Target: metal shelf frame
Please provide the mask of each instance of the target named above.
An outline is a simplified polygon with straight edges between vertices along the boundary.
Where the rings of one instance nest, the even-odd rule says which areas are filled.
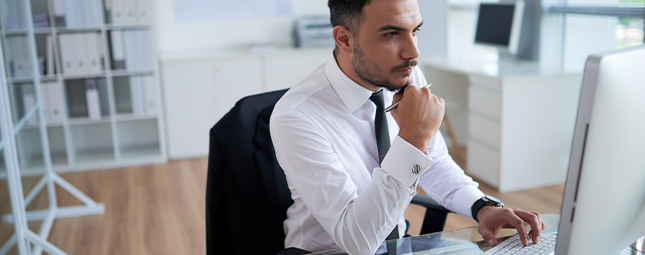
[[[33,83],[36,101],[35,105],[21,118],[14,127],[13,123],[5,68],[4,53],[0,50],[0,131],[2,135],[0,142],[0,150],[4,155],[7,172],[9,191],[12,209],[12,214],[3,216],[3,220],[14,224],[15,232],[12,236],[0,249],[0,255],[7,254],[13,246],[17,246],[20,255],[34,254],[40,254],[44,251],[50,254],[67,254],[47,241],[54,219],[104,213],[106,207],[101,203],[97,203],[58,175],[52,169],[51,154],[49,148],[49,142],[42,103],[42,95],[39,76],[35,36],[33,25],[30,1],[19,1],[26,12],[24,16],[27,22],[27,34],[31,61],[33,66],[32,71]],[[16,135],[24,128],[26,123],[32,116],[38,116],[43,159],[46,170],[43,176],[34,188],[24,197],[21,178],[20,164],[18,157],[16,142]],[[85,204],[78,206],[58,207],[55,189],[55,183],[66,190]],[[49,200],[49,209],[27,212],[26,208],[46,186]],[[39,233],[35,233],[28,228],[27,221],[43,221]],[[2,49],[2,41],[0,41],[0,49]]]

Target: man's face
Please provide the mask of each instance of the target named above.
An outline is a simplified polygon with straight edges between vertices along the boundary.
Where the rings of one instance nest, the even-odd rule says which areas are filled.
[[[376,86],[392,90],[396,90],[410,83],[410,75],[419,55],[416,36],[422,21],[416,0],[372,0],[370,4],[364,6],[362,11],[363,19],[358,32],[354,37],[352,64],[354,70],[362,80]]]

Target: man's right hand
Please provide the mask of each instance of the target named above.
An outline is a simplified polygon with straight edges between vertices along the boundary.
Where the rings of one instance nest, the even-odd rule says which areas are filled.
[[[444,100],[432,94],[428,88],[420,88],[416,86],[406,86],[404,92],[399,94],[394,94],[393,102],[401,100],[398,106],[390,112],[400,128],[399,136],[420,150],[425,153],[428,145],[438,130],[444,117],[445,107]]]

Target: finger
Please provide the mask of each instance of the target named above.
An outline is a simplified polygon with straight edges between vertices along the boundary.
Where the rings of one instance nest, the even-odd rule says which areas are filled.
[[[507,220],[509,224],[513,226],[517,230],[520,237],[520,239],[523,245],[528,245],[528,234],[526,231],[526,223],[518,216],[514,213],[512,213],[508,216]]]
[[[401,93],[398,93],[394,94],[392,103],[394,103],[402,99],[403,98],[403,94]]]
[[[492,247],[493,247],[497,245],[497,241],[495,237],[495,235],[492,230],[484,226],[482,226],[480,225],[479,231],[485,241]]]
[[[523,211],[518,209],[515,213],[526,222],[530,224],[531,228],[531,230],[529,233],[530,237],[531,236],[534,243],[537,244],[539,240],[539,237],[542,231],[542,225],[538,216],[531,212]]]
[[[543,218],[542,218],[540,213],[538,212],[533,212],[539,219],[541,223],[542,228],[541,229],[543,232],[546,228],[546,225]]]
[[[403,94],[407,86],[408,88],[409,84],[404,85],[403,87],[399,88],[397,92],[395,93],[398,94]]]

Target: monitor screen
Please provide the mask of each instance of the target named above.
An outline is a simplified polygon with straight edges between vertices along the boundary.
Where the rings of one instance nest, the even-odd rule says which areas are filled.
[[[511,36],[515,5],[505,4],[487,4],[481,3],[479,10],[479,15],[476,29],[475,42],[479,43],[494,44],[508,47]]]

